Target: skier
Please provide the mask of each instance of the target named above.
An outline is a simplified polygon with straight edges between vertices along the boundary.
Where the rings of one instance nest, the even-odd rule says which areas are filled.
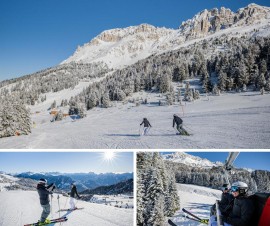
[[[49,216],[50,212],[49,194],[53,195],[53,190],[55,189],[55,185],[53,183],[47,186],[46,187],[47,181],[48,180],[41,178],[38,183],[37,186],[37,190],[39,195],[40,203],[43,209],[39,223],[45,223],[49,224],[50,222],[49,218],[48,220],[47,217]],[[50,191],[47,189],[51,188],[52,186],[52,190]]]
[[[147,119],[148,118],[143,118],[143,120],[141,124],[140,123],[140,127],[143,123],[144,125],[143,131],[141,135],[147,135],[147,134],[150,129],[150,127],[152,127],[150,123]]]
[[[238,182],[234,182],[231,187],[231,191],[234,198],[233,206],[232,210],[228,216],[224,215],[222,217],[223,222],[225,222],[234,226],[252,226],[252,222],[253,214],[255,209],[252,200],[248,198],[247,194],[248,186],[246,183],[239,181]]]
[[[224,223],[224,226],[254,226],[253,222],[252,221],[254,210],[254,206],[252,200],[247,197],[247,193],[248,187],[246,183],[239,181],[234,183],[233,183],[231,187],[231,191],[234,198],[232,208],[230,212],[222,213],[220,217],[222,222]],[[209,223],[210,226],[217,226],[217,224],[215,216],[211,216]]]
[[[180,117],[175,114],[172,116],[174,117],[173,120],[173,129],[176,123],[176,129],[180,132],[176,134],[181,135],[189,135],[189,134],[183,127],[183,121]]]
[[[232,194],[230,194],[230,186],[227,184],[223,184],[223,186],[221,188],[222,192],[221,201],[219,201],[219,208],[222,215],[228,215],[232,209],[233,202],[234,198]],[[214,204],[211,209],[211,211],[210,215],[216,215],[216,205]]]
[[[76,185],[73,183],[71,183],[71,192],[67,194],[71,195],[70,196],[70,202],[69,200],[70,207],[71,211],[72,210],[76,209],[74,201],[75,197],[75,193],[79,199],[82,198],[78,195]]]

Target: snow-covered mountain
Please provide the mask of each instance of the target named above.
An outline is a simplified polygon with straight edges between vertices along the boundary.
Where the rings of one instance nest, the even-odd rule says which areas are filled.
[[[219,35],[237,30],[238,33],[243,33],[245,32],[252,33],[254,28],[266,30],[265,26],[270,27],[270,8],[254,4],[250,4],[246,7],[240,9],[235,13],[230,10],[223,7],[219,9],[215,8],[210,10],[205,9],[194,16],[193,18],[183,22],[178,29],[159,28],[148,24],[143,24],[136,26],[106,30],[86,44],[79,46],[73,55],[61,63],[64,64],[72,62],[82,63],[105,62],[111,68],[121,68],[134,63],[151,55],[173,50],[187,44],[191,40],[205,37],[216,33]],[[250,26],[251,30],[248,29]]]
[[[36,181],[31,179],[24,178],[20,178],[9,175],[5,173],[1,173],[0,176],[0,192],[14,190],[35,190],[36,186]]]
[[[176,152],[174,153],[162,155],[165,160],[171,161],[176,163],[180,163],[184,164],[188,166],[197,167],[210,168],[216,166],[220,166],[224,165],[220,162],[212,162],[207,159],[199,158],[201,157],[191,155],[183,152]]]

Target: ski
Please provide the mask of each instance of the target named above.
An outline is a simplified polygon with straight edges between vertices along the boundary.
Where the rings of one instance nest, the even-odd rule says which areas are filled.
[[[85,208],[77,208],[73,209],[61,209],[56,212],[56,213],[64,211],[72,211],[84,209]]]
[[[187,216],[182,216],[188,219],[202,223],[208,225],[209,219],[204,219],[198,220],[198,219]]]
[[[202,220],[202,219],[192,213],[188,211],[184,208],[183,207],[182,211],[190,215],[200,221]]]
[[[42,223],[38,222],[29,224],[25,224],[24,226],[38,226],[49,225],[55,223],[64,222],[68,220],[68,218],[66,217],[59,217],[61,218],[52,219],[51,218],[50,223]]]
[[[177,226],[174,222],[169,219],[168,222],[171,226]]]

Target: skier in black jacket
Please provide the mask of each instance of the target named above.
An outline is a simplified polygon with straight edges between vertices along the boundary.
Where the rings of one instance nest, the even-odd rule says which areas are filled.
[[[71,210],[76,209],[74,201],[75,199],[75,193],[77,197],[80,198],[82,198],[78,195],[76,185],[73,183],[71,183],[71,192],[67,194],[71,195],[70,196],[70,202],[69,200],[70,208]]]
[[[183,121],[180,117],[175,114],[173,116],[173,129],[176,123],[176,128],[179,132],[179,135],[189,135],[189,134],[183,127]]]
[[[43,209],[43,211],[41,215],[40,222],[43,223],[49,223],[50,221],[50,220],[46,218],[49,216],[50,212],[49,194],[51,194],[52,196],[53,192],[52,191],[54,190],[55,186],[53,183],[47,186],[46,187],[47,181],[48,180],[41,178],[43,179],[40,179],[37,185],[37,190],[39,195],[40,203]],[[47,189],[51,188],[52,186],[52,190],[50,191]]]
[[[152,127],[150,123],[147,119],[148,118],[143,118],[143,120],[141,124],[140,123],[140,127],[143,123],[144,125],[143,131],[141,135],[147,135],[147,134],[150,129],[150,127]]]
[[[247,197],[247,191],[248,187],[246,183],[238,181],[238,182],[233,183],[231,187],[231,191],[234,197],[234,201],[232,210],[228,216],[222,216],[223,223],[224,222],[230,224],[234,226],[255,226],[252,223],[253,214],[255,209],[252,200]]]
[[[228,184],[223,184],[222,188],[221,186],[222,193],[221,197],[221,201],[219,201],[219,207],[221,214],[227,216],[229,214],[232,209],[233,202],[234,198],[232,194],[230,194],[230,188]],[[211,211],[210,215],[216,215],[216,204],[214,204],[211,209]]]

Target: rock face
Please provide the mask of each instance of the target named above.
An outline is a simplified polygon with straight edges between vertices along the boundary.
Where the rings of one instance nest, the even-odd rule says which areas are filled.
[[[268,19],[270,11],[269,8],[260,6],[255,4],[251,4],[246,7],[240,9],[235,13],[228,9],[221,7],[218,11],[217,7],[211,10],[205,10],[196,15],[193,18],[182,23],[179,29],[186,35],[186,40],[203,37],[210,34],[214,33],[223,29],[226,29],[233,26],[242,26],[255,24],[259,22],[264,19]]]
[[[81,47],[78,47],[75,53],[69,58],[61,63],[69,63],[73,61],[83,63],[97,61],[103,61],[111,67],[120,67],[130,62],[133,63],[139,60],[144,58],[154,52],[155,46],[156,44],[161,42],[163,38],[170,36],[174,31],[174,30],[163,28],[158,28],[151,25],[145,24],[139,25],[121,29],[119,28],[105,31]],[[143,54],[146,52],[148,54]]]
[[[217,32],[231,28],[239,28],[240,32],[242,27],[256,25],[260,23],[265,23],[265,20],[270,21],[270,8],[261,6],[255,4],[251,4],[246,7],[239,9],[236,13],[223,7],[219,9],[215,8],[211,10],[204,10],[196,15],[192,18],[182,23],[179,29],[158,28],[148,24],[142,24],[138,26],[133,26],[125,28],[120,28],[104,31],[88,43],[78,47],[74,54],[62,63],[68,63],[72,62],[83,63],[88,63],[104,61],[110,68],[118,69],[132,64],[153,54],[158,54],[178,48],[187,41],[208,36]]]

